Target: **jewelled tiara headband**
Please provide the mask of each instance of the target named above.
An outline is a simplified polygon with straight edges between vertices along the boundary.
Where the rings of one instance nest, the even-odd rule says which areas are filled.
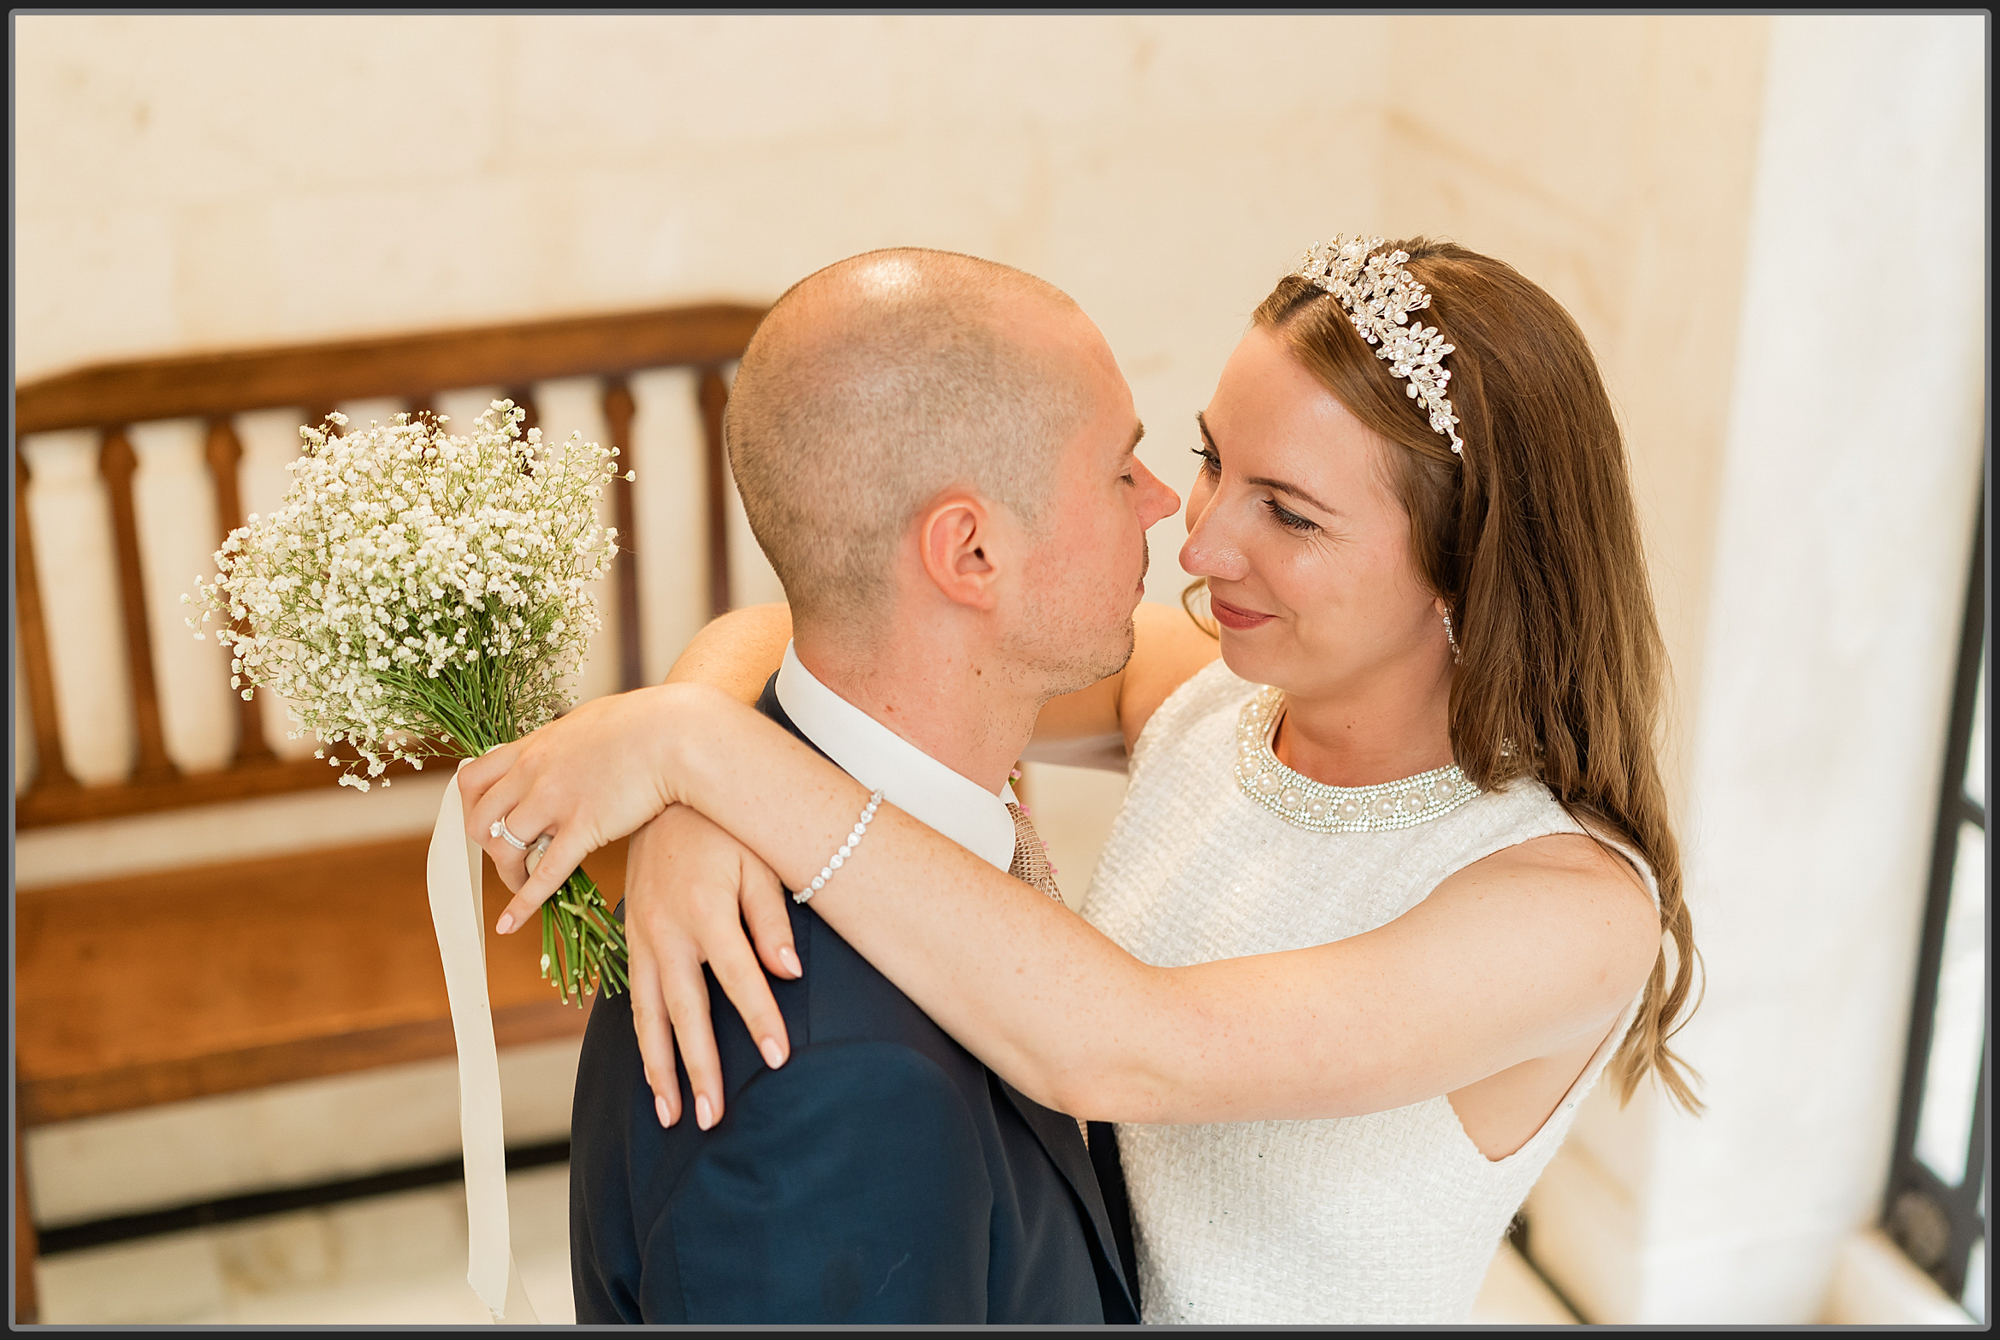
[[[1463,457],[1463,443],[1455,429],[1459,421],[1445,392],[1452,373],[1441,366],[1443,357],[1454,350],[1437,328],[1411,322],[1409,313],[1429,307],[1432,296],[1402,267],[1410,258],[1404,250],[1372,255],[1384,243],[1381,238],[1351,240],[1340,234],[1330,242],[1309,248],[1295,273],[1339,300],[1359,334],[1390,367],[1392,375],[1406,380],[1407,395],[1423,404],[1433,430],[1449,438],[1452,452]]]

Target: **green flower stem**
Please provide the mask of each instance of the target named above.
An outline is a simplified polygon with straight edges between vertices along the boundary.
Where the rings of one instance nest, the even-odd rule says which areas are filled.
[[[588,874],[578,868],[565,882],[560,891],[542,905],[544,959],[543,976],[554,981],[566,1004],[574,1001],[581,1009],[584,996],[602,990],[621,991],[627,989],[629,952],[623,928],[611,915],[602,892]]]
[[[550,971],[556,964],[555,924],[553,918],[549,915],[545,903],[541,920],[541,934],[542,942],[541,971],[545,981]]]
[[[602,891],[580,867],[542,907],[542,976],[555,985],[564,1002],[582,1007],[586,997],[602,989],[623,990],[628,986],[629,953],[623,927],[611,916]],[[506,663],[482,657],[471,664],[454,666],[436,678],[413,675],[395,677],[413,718],[430,723],[431,728],[473,757],[519,736],[504,723],[510,719],[513,694]]]

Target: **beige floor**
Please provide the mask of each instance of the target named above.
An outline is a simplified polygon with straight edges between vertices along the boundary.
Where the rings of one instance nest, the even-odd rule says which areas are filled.
[[[197,1230],[59,1256],[38,1265],[44,1322],[75,1324],[161,1323],[271,1325],[457,1324],[485,1322],[485,1312],[464,1281],[466,1241],[462,1185],[452,1184],[207,1230]],[[567,1168],[560,1166],[515,1174],[509,1181],[517,1258],[532,1302],[544,1323],[573,1322],[567,1255]],[[1512,1250],[1504,1250],[1489,1276],[1474,1317],[1486,1324],[1567,1323],[1573,1320]]]
[[[457,1183],[61,1255],[38,1265],[43,1322],[86,1324],[176,1323],[270,1325],[303,1324],[444,1324],[485,1322],[488,1315],[464,1281],[466,1242],[463,1187]],[[572,1322],[567,1255],[567,1168],[559,1166],[517,1173],[509,1179],[517,1258],[531,1299],[544,1321]]]

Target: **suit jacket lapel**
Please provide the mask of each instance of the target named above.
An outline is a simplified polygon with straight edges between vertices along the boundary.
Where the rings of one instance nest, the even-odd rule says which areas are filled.
[[[1036,1136],[1049,1157],[1071,1187],[1086,1210],[1102,1257],[1123,1292],[1123,1299],[1135,1322],[1139,1315],[1132,1282],[1127,1279],[1124,1262],[1097,1177],[1075,1119],[1037,1103],[994,1074],[994,1082]]]

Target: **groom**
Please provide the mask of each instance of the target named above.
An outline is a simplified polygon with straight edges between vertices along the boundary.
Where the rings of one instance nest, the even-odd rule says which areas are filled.
[[[1010,810],[1007,778],[1046,699],[1100,681],[1128,659],[1146,559],[1144,531],[1179,502],[1134,456],[1140,432],[1129,390],[1099,332],[1066,295],[1023,273],[965,256],[909,249],[864,254],[808,277],[778,301],[744,354],[727,414],[730,457],[749,520],[789,595],[796,638],[758,707],[885,798],[999,867],[1032,879],[1040,843]],[[599,998],[582,1048],[572,1130],[572,1265],[579,1323],[1134,1323],[1139,1318],[1079,1126],[1017,1092],[951,1040],[809,909],[788,901],[803,976],[770,984],[795,1052],[773,1071],[711,975],[709,989],[727,1098],[719,1119],[680,1082],[680,1121],[663,1129],[640,1057],[629,994]]]

